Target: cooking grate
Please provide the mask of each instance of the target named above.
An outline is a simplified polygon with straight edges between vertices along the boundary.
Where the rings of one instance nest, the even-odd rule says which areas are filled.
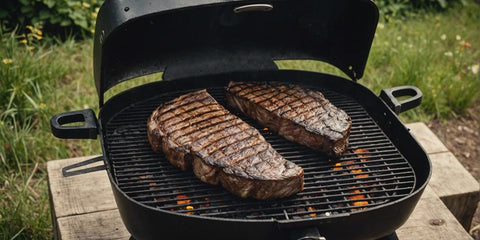
[[[130,106],[120,112],[106,124],[106,146],[111,172],[120,189],[130,197],[140,203],[156,208],[174,212],[212,217],[243,219],[294,219],[319,217],[359,211],[394,201],[408,195],[413,191],[415,183],[414,171],[406,160],[367,113],[354,99],[326,89],[318,89],[334,104],[347,112],[352,119],[352,129],[349,142],[349,148],[339,160],[331,160],[325,155],[288,141],[274,134],[228,107],[225,103],[225,87],[208,88],[207,90],[221,104],[248,123],[256,127],[282,156],[304,168],[305,176],[305,187],[304,191],[288,198],[274,200],[260,201],[252,199],[242,199],[231,194],[222,188],[204,183],[197,179],[192,172],[184,172],[170,165],[163,155],[152,151],[148,142],[146,122],[152,111],[161,103],[172,99],[188,91],[181,91],[165,93]]]

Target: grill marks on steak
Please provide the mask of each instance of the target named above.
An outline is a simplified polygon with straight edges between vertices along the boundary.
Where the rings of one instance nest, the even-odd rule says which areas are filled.
[[[348,143],[348,139],[351,128],[351,119],[344,111],[336,107],[325,98],[321,92],[308,89],[293,85],[288,85],[276,83],[256,83],[230,82],[227,89],[227,102],[233,107],[238,109],[245,114],[289,140],[323,152],[332,157],[338,157],[344,153]]]
[[[204,90],[201,90],[183,95],[171,101],[164,103],[153,112],[148,120],[148,137],[153,150],[157,152],[163,151],[171,164],[185,170],[192,169],[196,176],[204,182],[216,185],[220,184],[229,191],[241,197],[252,197],[258,199],[268,199],[285,197],[303,190],[303,169],[279,155],[256,129],[229,112]]]

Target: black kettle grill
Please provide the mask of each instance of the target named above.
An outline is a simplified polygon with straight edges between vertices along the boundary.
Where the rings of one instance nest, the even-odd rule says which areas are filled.
[[[91,109],[59,114],[51,118],[52,133],[59,138],[100,138],[104,161],[116,201],[125,226],[135,239],[155,239],[172,237],[180,239],[374,239],[390,235],[407,220],[429,180],[431,169],[428,157],[396,115],[420,104],[422,94],[416,87],[405,86],[382,90],[379,97],[356,81],[362,77],[378,20],[378,9],[370,0],[289,0],[255,1],[201,0],[194,1],[176,0],[149,1],[145,0],[106,0],[98,15],[94,44],[94,74],[99,100],[100,111],[97,118]],[[153,153],[148,142],[146,122],[149,115],[161,103],[197,89],[205,89],[230,111],[257,128],[281,155],[305,169],[305,190],[293,196],[281,199],[264,201],[236,197],[220,187],[203,183],[190,172],[184,172],[170,165],[163,154]],[[277,81],[296,84],[319,90],[334,104],[347,112],[353,120],[348,150],[340,159],[329,159],[326,155],[288,141],[264,128],[226,105],[225,88],[230,80],[239,81]],[[283,59],[311,59],[327,62],[342,70],[350,79],[317,72],[278,69],[274,61]],[[124,91],[104,102],[104,93],[120,82],[155,72],[163,72],[163,79]],[[82,126],[67,126],[72,122],[83,122]],[[407,100],[397,101],[398,96],[409,96]]]

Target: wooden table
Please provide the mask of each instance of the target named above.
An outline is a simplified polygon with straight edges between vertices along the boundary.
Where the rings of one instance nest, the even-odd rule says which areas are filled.
[[[463,167],[426,125],[422,123],[406,124],[428,154],[432,162],[432,177],[414,211],[406,223],[396,231],[400,240],[415,240],[419,239],[428,240],[467,240],[472,239],[463,226],[469,226],[478,201],[480,187],[478,183]],[[125,228],[120,218],[107,175],[105,171],[100,171],[63,178],[62,169],[66,167],[93,157],[93,156],[49,161],[47,165],[53,225],[56,239],[129,239],[130,235]],[[90,167],[103,164],[98,162]]]

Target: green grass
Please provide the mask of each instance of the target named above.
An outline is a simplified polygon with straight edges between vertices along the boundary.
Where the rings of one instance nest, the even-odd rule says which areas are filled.
[[[56,42],[52,38],[47,45],[44,40],[30,38],[28,45],[21,43],[23,37],[12,34],[2,33],[0,41],[0,239],[47,239],[52,238],[45,165],[47,160],[100,153],[99,140],[58,140],[50,134],[49,118],[53,115],[61,112],[91,108],[98,114],[98,99],[93,78],[92,61],[92,40]],[[447,118],[462,114],[478,95],[478,74],[474,74],[473,70],[478,68],[479,45],[478,32],[478,5],[472,3],[468,6],[454,8],[441,13],[417,13],[404,18],[391,18],[387,21],[381,20],[373,44],[364,76],[359,82],[365,85],[378,94],[382,88],[404,85],[413,85],[418,87],[424,92],[424,99],[421,106],[402,114],[403,121],[426,121],[433,118]],[[316,61],[278,61],[280,68],[291,68],[327,72],[344,76],[339,70]],[[157,80],[161,76],[157,74],[140,78],[133,82],[125,82],[107,92],[106,99],[136,84]]]
[[[13,34],[2,34],[0,44],[0,110],[0,239],[46,239],[51,238],[51,224],[48,200],[45,164],[46,160],[64,158],[76,155],[99,153],[98,143],[84,141],[62,140],[54,138],[51,134],[49,128],[49,119],[53,114],[74,109],[80,109],[89,106],[95,108],[96,104],[94,85],[91,79],[91,56],[92,48],[90,43],[78,43],[71,40],[60,44],[50,44],[47,48],[44,44],[32,42],[27,45],[19,43],[20,38]]]
[[[463,113],[479,93],[478,84],[478,74],[474,69],[478,71],[479,41],[478,35],[479,24],[478,19],[479,5],[470,2],[466,7],[459,6],[441,13],[424,12],[413,14],[403,18],[389,18],[388,21],[381,19],[378,26],[363,78],[358,81],[379,94],[381,89],[404,85],[415,85],[423,91],[423,101],[419,108],[402,113],[401,118],[405,121],[426,121],[433,118],[451,118]],[[279,65],[283,68],[297,68],[309,70],[326,72],[347,77],[341,71],[327,64],[315,61],[281,61]]]

